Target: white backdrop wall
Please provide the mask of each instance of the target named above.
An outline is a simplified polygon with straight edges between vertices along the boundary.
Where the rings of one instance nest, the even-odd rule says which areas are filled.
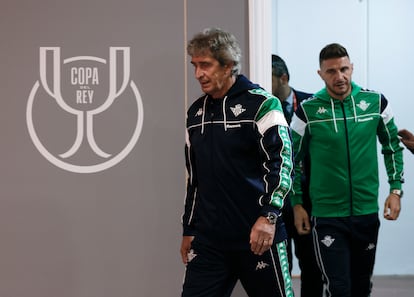
[[[315,92],[324,86],[323,82],[317,74],[319,51],[328,43],[339,42],[347,48],[354,66],[353,80],[363,87],[380,91],[389,99],[394,112],[397,125],[414,131],[411,109],[414,105],[409,89],[413,83],[412,72],[414,65],[414,57],[413,53],[414,37],[412,30],[414,23],[411,12],[414,11],[414,2],[407,0],[311,0],[272,0],[272,27],[273,33],[272,52],[285,59],[291,75],[291,85],[300,90]],[[406,149],[404,153],[405,173],[404,197],[402,201],[402,211],[399,219],[393,222],[381,219],[381,225],[376,265],[374,273],[379,275],[392,274],[414,274],[414,255],[411,250],[414,243],[414,239],[411,235],[414,225],[411,214],[414,207],[414,156]],[[380,162],[380,197],[381,215],[384,200],[389,190],[381,154],[379,154]],[[295,262],[294,273],[299,273]]]

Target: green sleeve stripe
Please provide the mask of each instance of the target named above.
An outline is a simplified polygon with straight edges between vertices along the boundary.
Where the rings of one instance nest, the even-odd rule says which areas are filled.
[[[281,157],[280,173],[280,179],[279,184],[276,189],[272,194],[270,204],[279,208],[282,208],[285,198],[288,194],[292,186],[292,181],[291,174],[293,169],[292,156],[292,148],[288,128],[286,127],[279,126],[278,131],[283,143],[280,153]]]

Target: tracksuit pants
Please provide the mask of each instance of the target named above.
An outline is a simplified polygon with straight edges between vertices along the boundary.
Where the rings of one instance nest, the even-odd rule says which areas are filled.
[[[377,213],[368,215],[354,216],[339,218],[333,218],[313,217],[313,233],[314,245],[317,256],[317,260],[323,275],[324,286],[323,291],[323,296],[330,297],[366,297],[370,296],[372,285],[372,276],[374,267],[377,244],[378,234],[380,223]]]
[[[283,209],[283,217],[288,235],[287,248],[290,268],[290,272],[292,270],[293,258],[293,253],[296,257],[300,268],[300,277],[301,281],[300,286],[300,297],[322,297],[322,290],[323,286],[321,273],[317,263],[313,246],[313,234],[299,235],[294,224],[294,219],[293,210],[289,200],[287,200]],[[309,214],[311,210],[307,210]],[[293,247],[293,242],[294,244],[294,250]]]
[[[294,297],[289,271],[285,241],[273,244],[272,248],[260,256],[254,254],[249,250],[220,250],[214,247],[198,242],[196,237],[192,243],[191,256],[191,261],[187,264],[183,286],[182,297],[229,297],[239,279],[249,297]]]

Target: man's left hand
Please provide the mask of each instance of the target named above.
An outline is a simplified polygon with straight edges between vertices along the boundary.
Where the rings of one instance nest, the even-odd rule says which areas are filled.
[[[251,230],[250,237],[250,242],[251,250],[254,254],[258,255],[262,255],[266,251],[272,246],[275,234],[276,225],[270,224],[266,217],[259,217],[256,222],[253,226]]]
[[[396,194],[391,193],[387,198],[384,204],[384,213],[383,215],[385,219],[390,220],[396,220],[398,217],[400,213],[401,207],[401,197]]]

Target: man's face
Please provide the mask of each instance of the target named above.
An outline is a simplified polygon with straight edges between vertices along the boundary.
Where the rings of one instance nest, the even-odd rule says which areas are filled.
[[[346,98],[352,91],[351,86],[352,75],[353,69],[353,65],[354,64],[350,63],[349,57],[343,57],[339,58],[334,58],[322,61],[319,72],[318,73],[322,79],[325,83],[328,92],[333,98],[342,100]]]
[[[279,98],[282,101],[286,100],[290,93],[291,87],[290,89],[289,83],[289,79],[287,73],[283,74],[279,77],[275,75],[272,72],[272,94]]]
[[[272,74],[272,94],[280,98],[282,83],[283,83],[281,78],[276,76]]]
[[[230,68],[229,66],[221,66],[217,60],[210,55],[199,55],[191,57],[191,63],[194,67],[195,74],[195,78],[199,81],[202,91],[214,98],[222,98],[228,91],[232,84],[232,78]]]

